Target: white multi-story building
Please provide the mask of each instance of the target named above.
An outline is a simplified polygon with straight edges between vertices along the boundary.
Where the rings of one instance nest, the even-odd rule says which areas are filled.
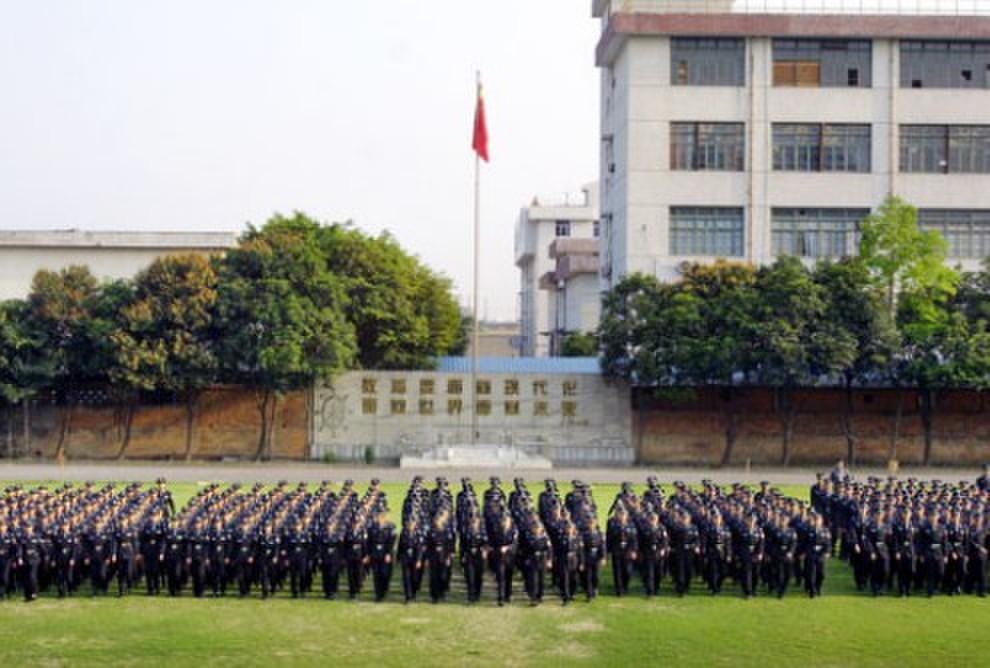
[[[597,255],[587,242],[582,245],[581,240],[597,241],[599,234],[598,183],[584,186],[582,196],[563,198],[557,201],[535,199],[531,205],[521,210],[515,232],[515,263],[520,271],[519,313],[520,325],[519,349],[522,356],[547,356],[555,353],[561,336],[572,331],[593,331],[597,326],[600,292],[596,284],[589,295],[587,288],[589,274],[593,280],[597,265],[589,273],[587,255]]]
[[[601,118],[602,276],[606,288],[635,271],[672,279],[683,261],[708,261],[719,257],[764,263],[783,253],[812,259],[847,255],[857,252],[858,222],[892,193],[917,206],[922,227],[940,230],[948,241],[951,261],[972,269],[990,253],[990,3],[973,0],[831,0],[824,2],[761,0],[593,0],[593,14],[603,22],[596,58],[602,74]]]

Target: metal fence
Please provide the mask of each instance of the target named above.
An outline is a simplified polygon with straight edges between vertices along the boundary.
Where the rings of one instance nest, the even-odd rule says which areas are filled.
[[[887,15],[990,16],[990,0],[611,0],[612,12],[675,13],[825,14]]]

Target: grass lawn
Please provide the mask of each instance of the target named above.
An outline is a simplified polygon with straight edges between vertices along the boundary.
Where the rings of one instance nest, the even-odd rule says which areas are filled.
[[[723,665],[808,666],[888,665],[929,667],[990,665],[990,601],[972,597],[924,599],[872,598],[854,591],[850,571],[843,563],[831,562],[824,597],[810,602],[796,590],[782,601],[767,597],[744,601],[732,585],[717,599],[705,594],[699,582],[689,597],[674,599],[667,582],[661,597],[649,601],[638,594],[620,599],[611,596],[610,575],[602,597],[590,604],[580,600],[564,609],[551,594],[537,609],[526,605],[517,579],[517,599],[509,608],[495,608],[491,593],[491,577],[486,578],[487,597],[473,608],[464,604],[463,587],[458,575],[450,602],[435,606],[425,601],[406,606],[399,602],[400,583],[394,578],[392,601],[377,605],[369,600],[328,602],[316,597],[296,602],[283,596],[270,600],[163,598],[92,599],[86,594],[64,602],[47,597],[27,606],[19,600],[0,603],[0,666],[57,665],[330,665],[427,666],[482,665]],[[605,485],[594,488],[601,511],[606,512],[618,487]],[[386,486],[393,509],[400,508],[404,485]],[[195,492],[196,485],[172,485],[179,504]],[[806,497],[807,489],[785,488],[786,493]]]

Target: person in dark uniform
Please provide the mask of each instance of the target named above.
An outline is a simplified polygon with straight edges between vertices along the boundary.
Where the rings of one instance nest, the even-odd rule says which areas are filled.
[[[638,531],[639,557],[640,571],[646,595],[651,598],[659,593],[667,552],[669,548],[669,541],[666,530],[658,516],[653,510],[656,506],[644,502],[644,507],[651,509],[643,515],[637,524]]]
[[[81,547],[78,532],[69,522],[64,522],[59,528],[54,538],[56,585],[59,598],[63,598],[73,592],[77,568],[81,555]]]
[[[43,557],[42,552],[41,539],[32,524],[28,523],[25,527],[20,543],[17,563],[21,573],[21,585],[25,601],[31,602],[38,598],[39,590],[39,571]]]
[[[159,512],[148,519],[141,533],[140,547],[143,559],[147,592],[149,596],[160,594],[164,574],[165,556],[167,537],[167,527],[165,523],[164,515]]]
[[[399,539],[398,552],[405,602],[408,603],[415,600],[421,585],[426,557],[426,536],[420,524],[417,513],[410,513],[410,517],[406,521]]]
[[[928,517],[919,534],[919,541],[921,549],[921,557],[925,571],[927,595],[931,598],[942,583],[944,578],[946,561],[946,533],[936,509],[932,508],[929,512]]]
[[[138,539],[138,535],[130,521],[124,519],[117,528],[115,535],[115,549],[116,571],[118,587],[118,597],[122,597],[134,587],[137,573]]]
[[[707,527],[703,531],[703,540],[706,570],[705,578],[712,596],[721,593],[723,584],[732,563],[732,538],[730,530],[726,526],[721,512],[716,511]]]
[[[366,519],[362,513],[358,513],[353,519],[346,538],[347,553],[346,554],[348,579],[348,592],[350,599],[355,600],[362,590],[365,576],[365,568],[370,562],[367,552],[368,546],[366,524]]]
[[[197,598],[202,598],[206,592],[210,554],[210,539],[203,525],[197,521],[191,528],[187,534],[188,556],[187,566],[192,585],[193,595]]]
[[[764,545],[765,541],[764,532],[757,523],[758,517],[754,514],[750,514],[740,528],[736,549],[736,558],[739,571],[740,582],[744,598],[749,598],[757,594],[757,586],[759,579],[759,570],[764,557]]]
[[[512,577],[515,566],[515,559],[519,543],[518,531],[509,512],[503,512],[500,516],[494,519],[488,532],[491,549],[492,568],[494,572],[497,595],[497,603],[500,607],[506,603],[510,603],[512,595]]]
[[[271,523],[266,523],[263,528],[258,543],[258,572],[261,588],[262,598],[266,599],[275,594],[276,588],[278,565],[281,549],[281,538],[275,531]]]
[[[786,593],[795,568],[795,557],[798,547],[798,535],[795,529],[785,523],[781,522],[773,526],[773,540],[772,547],[771,590],[776,593],[778,598],[782,598]]]
[[[917,532],[910,507],[904,506],[901,510],[899,515],[892,528],[892,540],[894,547],[894,562],[897,572],[897,587],[899,596],[906,597],[911,595],[916,576],[917,558],[916,548],[918,539]]]
[[[345,535],[339,519],[335,514],[320,533],[320,560],[322,583],[325,598],[329,600],[335,599],[338,593],[340,572],[345,568]]]
[[[445,599],[449,592],[456,541],[451,514],[447,508],[441,508],[434,517],[428,532],[427,543],[427,551],[430,576],[430,592],[431,600],[435,604]]]
[[[698,531],[687,511],[681,511],[674,523],[671,530],[672,570],[675,592],[678,596],[682,596],[688,592],[693,577],[694,561],[700,552]]]
[[[983,473],[976,481],[976,485],[977,489],[983,492],[990,492],[990,464],[986,464],[984,467]]]
[[[968,561],[970,574],[971,589],[981,598],[986,597],[988,588],[987,576],[988,562],[988,550],[990,550],[990,533],[988,529],[985,514],[977,514],[974,518],[968,533],[968,549],[969,557]]]
[[[225,596],[232,569],[232,555],[234,548],[233,536],[221,520],[216,518],[209,533],[209,542],[210,548],[208,581],[215,598]]]
[[[608,522],[606,536],[606,546],[611,558],[614,586],[616,595],[621,596],[627,593],[632,573],[637,564],[638,556],[638,540],[637,529],[625,507],[617,502],[613,507],[617,509]]]
[[[112,533],[104,523],[99,523],[94,525],[87,534],[87,554],[90,564],[89,573],[93,594],[108,594],[111,577],[111,565],[115,555]]]
[[[290,589],[292,598],[302,598],[306,595],[310,569],[311,546],[312,542],[310,532],[297,518],[293,525],[286,534],[285,539],[289,557],[289,575]]]
[[[947,558],[944,585],[945,592],[951,595],[961,594],[966,579],[968,554],[968,527],[963,523],[960,510],[957,508],[951,511],[949,520],[946,530],[946,536]]]
[[[15,590],[16,584],[15,580],[17,571],[19,555],[20,550],[16,533],[7,524],[2,514],[0,514],[0,599],[9,597]]]
[[[558,540],[554,546],[558,577],[557,587],[564,606],[568,605],[574,598],[578,583],[579,572],[583,569],[582,558],[582,548],[580,535],[575,526],[570,520],[565,520],[564,525]]]
[[[372,523],[369,532],[369,546],[376,601],[383,601],[387,594],[391,580],[393,567],[393,551],[395,543],[395,525],[388,521],[385,513],[380,513]]]
[[[484,573],[490,549],[485,526],[478,512],[465,514],[461,545],[461,558],[467,590],[467,599],[469,603],[475,603],[479,601],[482,593]]]
[[[825,563],[832,555],[832,540],[831,533],[825,525],[823,516],[815,512],[806,536],[804,572],[804,587],[810,598],[821,597],[825,573]]]
[[[870,585],[873,596],[880,595],[886,585],[890,570],[890,556],[888,543],[889,535],[889,530],[882,511],[877,511],[867,527],[865,538],[866,552],[870,562]]]

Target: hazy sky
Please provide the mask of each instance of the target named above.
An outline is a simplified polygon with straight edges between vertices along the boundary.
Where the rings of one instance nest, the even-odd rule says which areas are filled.
[[[0,0],[0,226],[6,229],[49,228],[183,230],[241,230],[246,222],[262,222],[273,213],[301,210],[328,222],[351,219],[367,231],[391,230],[404,245],[455,280],[460,295],[470,294],[473,161],[470,149],[475,69],[483,70],[493,159],[483,173],[483,294],[490,317],[515,318],[518,274],[513,265],[513,232],[518,210],[535,195],[572,192],[597,176],[598,81],[592,58],[598,30],[587,0],[168,0]]]

